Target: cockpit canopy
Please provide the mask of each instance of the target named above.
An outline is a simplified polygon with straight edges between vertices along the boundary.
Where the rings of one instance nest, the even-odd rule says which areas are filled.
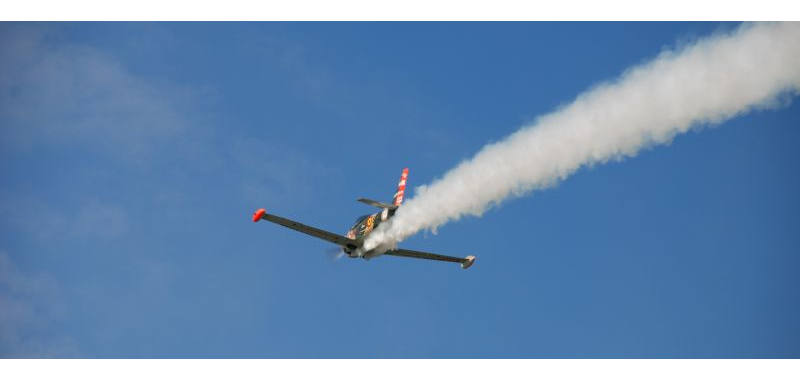
[[[356,226],[362,222],[371,215],[369,214],[360,216],[355,220],[353,225]]]

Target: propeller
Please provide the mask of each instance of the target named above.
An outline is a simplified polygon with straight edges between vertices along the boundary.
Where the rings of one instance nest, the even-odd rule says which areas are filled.
[[[332,259],[330,260],[337,260],[345,256],[345,254],[344,250],[340,247],[331,247],[325,250],[326,254]]]

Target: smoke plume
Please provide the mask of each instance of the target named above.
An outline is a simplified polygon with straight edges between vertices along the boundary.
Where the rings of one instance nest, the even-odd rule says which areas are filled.
[[[381,225],[367,237],[364,248],[389,247],[423,229],[435,229],[445,223],[469,215],[480,216],[484,211],[510,197],[523,195],[533,190],[553,185],[582,167],[633,156],[646,147],[670,142],[677,134],[684,133],[694,126],[717,124],[755,109],[774,107],[800,91],[800,23],[758,23],[742,25],[732,32],[708,37],[676,50],[664,51],[651,61],[629,69],[615,80],[601,84],[581,94],[571,103],[538,119],[502,140],[484,147],[472,158],[463,162],[430,185],[417,187],[414,198],[407,201],[390,221]]]

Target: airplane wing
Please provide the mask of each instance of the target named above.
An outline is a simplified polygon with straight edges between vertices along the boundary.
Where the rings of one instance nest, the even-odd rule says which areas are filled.
[[[262,219],[284,226],[289,228],[330,242],[337,245],[354,249],[358,246],[357,242],[353,239],[299,223],[289,219],[266,213],[265,209],[260,209],[253,214],[253,221],[257,222]]]
[[[436,254],[418,251],[402,249],[393,249],[395,250],[390,250],[384,253],[386,255],[398,256],[443,261],[460,263],[462,268],[465,269],[469,268],[475,261],[475,256],[468,256],[465,258],[461,258]]]

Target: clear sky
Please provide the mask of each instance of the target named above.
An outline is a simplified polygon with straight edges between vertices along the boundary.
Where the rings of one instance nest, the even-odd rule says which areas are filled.
[[[467,272],[452,264],[383,256],[372,261],[330,258],[327,243],[269,223],[252,224],[251,215],[258,208],[342,234],[357,216],[374,211],[355,198],[391,199],[402,167],[410,167],[407,197],[489,143],[573,99],[583,91],[657,55],[661,51],[713,33],[733,29],[738,24],[694,23],[81,23],[33,24],[1,23],[0,36],[0,357],[301,357],[305,358],[448,357],[800,357],[800,129],[800,104],[789,102],[776,110],[760,111],[677,137],[671,145],[646,150],[635,158],[582,170],[555,187],[512,200],[478,218],[467,218],[402,242],[402,247],[479,258]]]

